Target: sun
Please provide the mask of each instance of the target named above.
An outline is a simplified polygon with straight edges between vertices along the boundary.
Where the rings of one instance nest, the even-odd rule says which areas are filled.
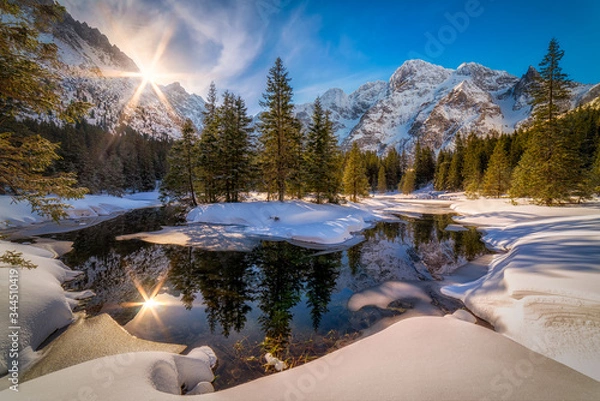
[[[140,70],[140,76],[143,80],[146,83],[151,85],[156,84],[158,79],[160,78],[160,74],[152,67],[141,67]]]
[[[148,298],[143,304],[144,307],[152,309],[159,305],[159,301],[158,303],[152,296],[152,298]]]

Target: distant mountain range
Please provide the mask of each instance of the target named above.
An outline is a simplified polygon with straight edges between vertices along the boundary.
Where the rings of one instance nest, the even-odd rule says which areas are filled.
[[[477,63],[463,63],[455,71],[420,60],[408,60],[386,81],[367,82],[349,95],[336,88],[326,91],[321,97],[321,102],[331,113],[335,131],[341,145],[346,148],[353,142],[358,142],[361,148],[383,153],[390,146],[410,148],[417,138],[434,149],[451,146],[457,133],[486,135],[492,131],[511,132],[532,117],[527,90],[538,72],[532,67],[520,78],[503,71],[493,70]],[[133,60],[109,42],[101,32],[68,16],[52,28],[51,38],[58,46],[60,59],[63,64],[60,70],[68,100],[76,99],[90,102],[94,105],[87,117],[88,122],[99,125],[114,133],[119,125],[126,125],[149,135],[179,137],[181,120],[189,118],[201,129],[205,101],[200,96],[186,92],[178,83],[160,87],[172,108],[164,106],[149,86],[144,90],[136,106],[129,103],[141,82],[139,77],[115,77],[115,71],[140,71]],[[569,108],[597,100],[600,95],[600,85],[574,84]],[[296,105],[297,116],[305,125],[310,122],[313,103]]]

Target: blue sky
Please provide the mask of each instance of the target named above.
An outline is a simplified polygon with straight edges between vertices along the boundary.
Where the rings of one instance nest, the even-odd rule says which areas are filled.
[[[220,91],[228,89],[243,96],[252,112],[258,111],[258,101],[264,89],[266,76],[276,57],[281,57],[291,76],[297,103],[311,101],[330,87],[338,87],[350,93],[363,83],[373,80],[386,80],[406,59],[419,58],[453,69],[463,62],[473,61],[520,76],[532,65],[537,66],[545,54],[549,40],[555,36],[565,52],[562,67],[576,82],[600,83],[600,0],[555,1],[551,0],[344,0],[61,0],[75,18],[98,28],[141,66],[149,66],[156,57],[155,71],[164,74],[160,83],[180,82],[187,90],[204,96],[212,80]],[[161,43],[166,45],[161,53]]]

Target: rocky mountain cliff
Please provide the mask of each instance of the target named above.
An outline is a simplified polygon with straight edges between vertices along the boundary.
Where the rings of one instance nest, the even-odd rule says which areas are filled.
[[[411,149],[417,138],[424,144],[435,149],[451,146],[457,133],[486,135],[492,131],[511,132],[527,121],[531,114],[530,99],[527,92],[538,72],[532,67],[520,78],[503,71],[497,71],[475,63],[463,63],[456,69],[449,69],[420,60],[409,60],[396,70],[387,82],[383,81],[367,82],[349,95],[338,89],[330,89],[321,96],[321,102],[330,113],[339,142],[346,149],[353,142],[358,142],[362,148],[382,153],[390,147]],[[180,134],[180,124],[187,117],[201,129],[204,100],[199,96],[187,93],[177,82],[160,88],[167,102],[161,101],[149,84],[135,102],[135,94],[141,84],[141,77],[121,76],[123,72],[139,72],[138,66],[114,45],[99,31],[75,20],[67,14],[63,21],[54,25],[44,38],[57,44],[62,65],[60,72],[67,95],[66,102],[76,99],[90,102],[93,106],[87,118],[90,123],[99,125],[113,133],[120,125],[128,125],[142,133],[156,136],[165,135],[177,138]],[[598,103],[600,86],[576,84],[572,90],[572,98],[569,107],[591,102]],[[314,104],[308,103],[296,106],[297,117],[307,126],[310,122]]]
[[[358,142],[362,148],[383,153],[390,145],[399,149],[406,145],[409,149],[418,137],[423,144],[437,150],[443,147],[451,146],[457,133],[467,134],[474,132],[480,135],[486,135],[493,131],[502,132],[512,132],[531,117],[530,98],[527,91],[538,73],[532,66],[520,79],[503,71],[496,71],[475,63],[463,63],[455,70],[442,67],[420,60],[409,60],[396,70],[388,82],[376,82],[364,85],[349,96],[339,89],[333,89],[326,92],[321,99],[326,108],[330,110],[336,132],[343,147],[347,148],[353,142]],[[600,94],[600,86],[576,84],[572,90],[571,108],[593,100]],[[305,122],[312,111],[312,104],[297,106],[298,114]],[[359,108],[350,99],[364,99]]]
[[[142,133],[156,136],[167,135],[173,137],[179,137],[181,122],[189,117],[197,127],[201,128],[204,101],[200,96],[187,93],[183,87],[177,83],[159,87],[167,102],[162,101],[149,84],[141,92],[137,101],[135,95],[142,82],[142,77],[128,76],[140,71],[134,61],[109,42],[108,38],[98,30],[75,20],[67,13],[62,21],[55,23],[49,31],[43,35],[43,40],[53,41],[58,47],[58,53],[61,64],[59,73],[63,80],[63,86],[66,91],[66,102],[74,100],[87,101],[93,105],[86,118],[89,123],[99,125],[113,133],[120,125],[127,125]]]

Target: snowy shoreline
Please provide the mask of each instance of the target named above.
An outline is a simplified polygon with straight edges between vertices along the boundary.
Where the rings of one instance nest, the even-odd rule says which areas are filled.
[[[565,208],[549,208],[511,205],[507,200],[454,200],[453,209],[458,212],[457,223],[481,227],[485,234],[484,241],[495,248],[508,251],[495,257],[486,276],[474,282],[444,288],[447,294],[461,299],[476,314],[494,325],[497,332],[451,318],[409,318],[344,348],[297,368],[212,394],[204,394],[201,399],[271,399],[275,400],[326,399],[485,399],[516,398],[539,399],[595,399],[600,392],[600,383],[594,373],[600,372],[600,345],[598,341],[600,306],[600,209],[596,206]],[[93,372],[99,367],[117,363],[119,355],[86,362],[21,384],[19,393],[4,391],[0,395],[22,400],[42,394],[48,399],[61,399],[80,396],[82,390],[101,399],[181,399],[170,391],[160,391],[178,384],[191,373],[188,367],[199,364],[159,353],[137,353],[127,368],[127,375],[114,375],[110,387]],[[394,203],[410,204],[410,200],[401,197],[387,196],[368,200],[371,209],[401,211]],[[335,226],[339,238],[347,236],[349,226]],[[265,217],[270,224],[285,223],[282,219],[269,219],[270,214]],[[301,218],[297,223],[318,224]],[[314,227],[302,232],[314,236]],[[548,269],[541,280],[539,268]],[[23,245],[24,254],[35,252]],[[418,200],[419,209],[428,201]],[[556,259],[557,252],[565,257]],[[415,208],[409,205],[408,212]]]
[[[57,223],[46,217],[31,212],[30,206],[25,202],[15,202],[11,196],[0,195],[0,232],[11,235],[28,236],[77,230],[115,217],[120,214],[136,209],[158,207],[163,204],[159,201],[159,192],[143,192],[120,197],[105,195],[86,195],[83,199],[71,200],[66,200],[65,204],[69,205],[67,211],[67,218]]]

